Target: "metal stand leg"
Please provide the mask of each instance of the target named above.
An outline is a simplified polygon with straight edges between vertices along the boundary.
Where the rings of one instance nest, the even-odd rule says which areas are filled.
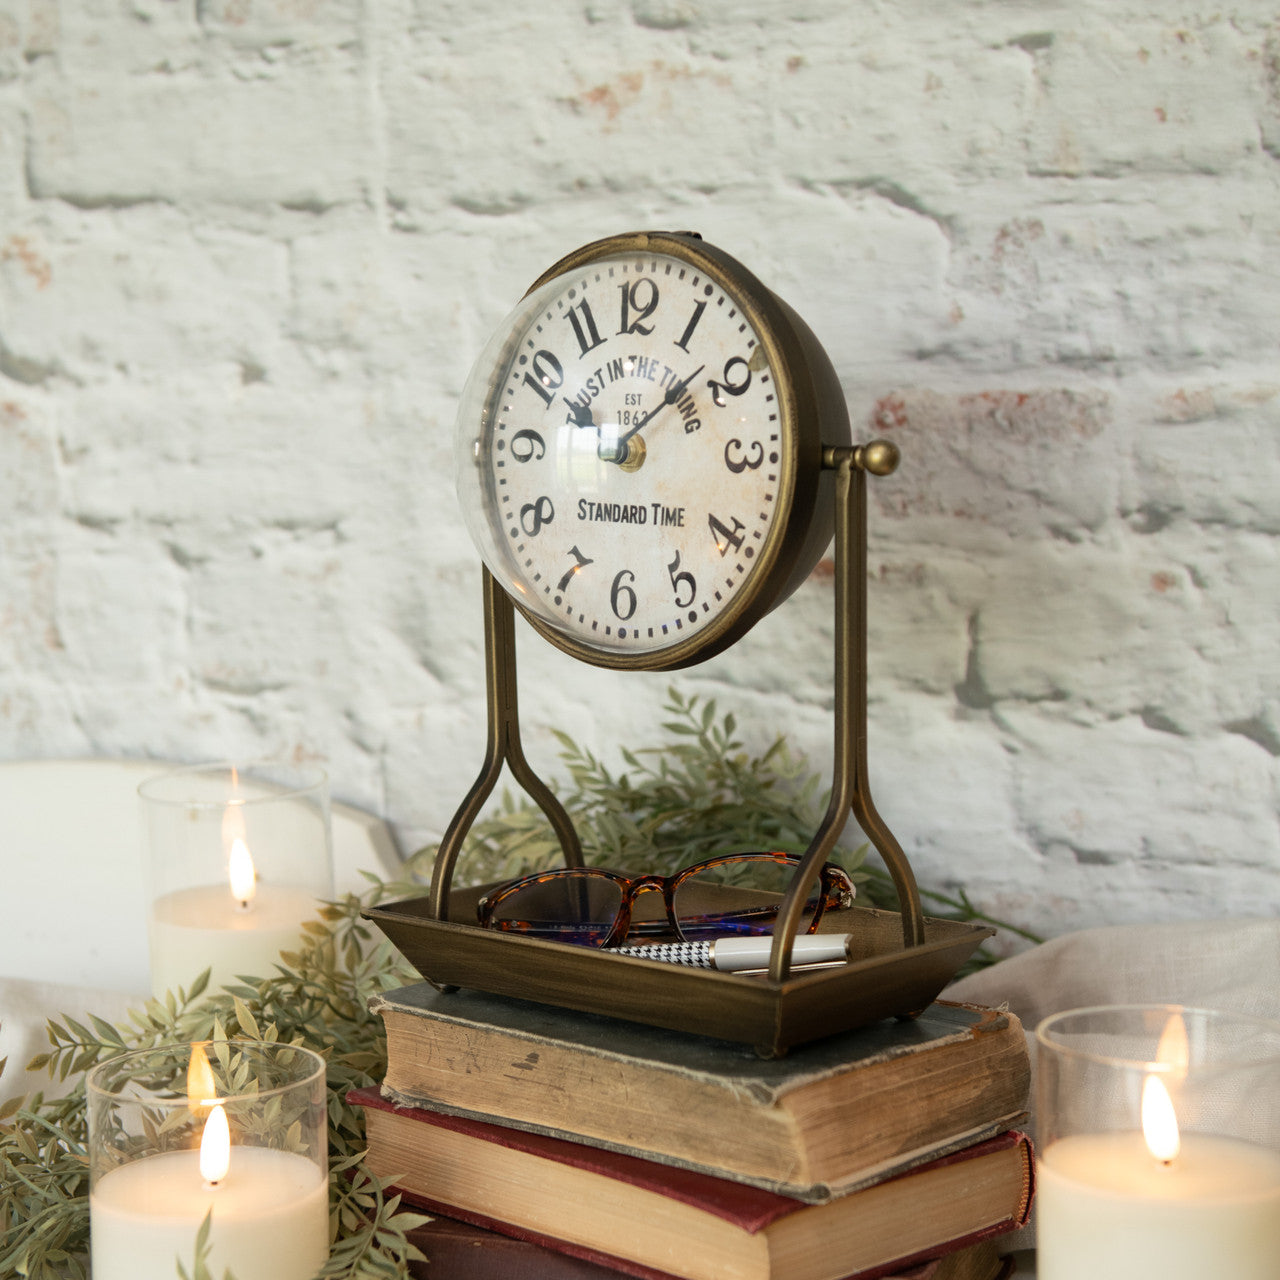
[[[501,773],[504,762],[509,764],[513,777],[546,815],[561,844],[567,866],[582,866],[583,858],[579,838],[569,816],[547,785],[535,774],[524,755],[519,732],[513,604],[486,567],[483,572],[488,733],[485,762],[445,832],[434,865],[430,901],[434,919],[448,919],[449,891],[453,870],[465,839]]]
[[[897,891],[902,915],[904,946],[917,946],[925,941],[922,907],[914,874],[900,846],[874,807],[869,787],[867,737],[866,588],[866,473],[890,475],[898,463],[898,449],[887,442],[875,441],[865,446],[831,448],[824,452],[824,465],[836,473],[835,591],[835,741],[832,788],[827,812],[803,857],[781,909],[770,960],[770,978],[779,982],[788,975],[791,943],[797,931],[804,902],[851,812],[883,859]]]

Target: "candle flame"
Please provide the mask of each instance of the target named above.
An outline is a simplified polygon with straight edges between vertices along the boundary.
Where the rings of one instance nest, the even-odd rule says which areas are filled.
[[[206,1183],[214,1186],[227,1176],[230,1164],[230,1141],[229,1126],[222,1104],[214,1104],[204,1127],[200,1144],[199,1169],[202,1177]]]
[[[225,808],[222,823],[223,848],[229,847],[235,839],[244,839],[246,832],[246,826],[242,801],[233,801]]]
[[[194,1112],[200,1111],[216,1098],[217,1091],[212,1069],[203,1043],[192,1042],[187,1074],[187,1090],[189,1109]]]
[[[1183,1079],[1190,1062],[1190,1050],[1188,1032],[1182,1015],[1175,1013],[1169,1017],[1156,1047],[1156,1062],[1173,1068],[1172,1076],[1176,1079]]]
[[[1178,1156],[1180,1149],[1179,1128],[1171,1097],[1164,1083],[1158,1076],[1149,1075],[1144,1078],[1141,1105],[1142,1129],[1149,1150],[1154,1158],[1166,1164],[1170,1163]]]
[[[244,839],[246,835],[246,828],[244,812],[244,800],[240,793],[240,786],[237,767],[233,765],[231,769],[230,796],[223,814],[222,827],[223,847],[229,849],[236,838]]]
[[[253,862],[245,842],[237,836],[232,842],[229,854],[229,878],[231,891],[236,900],[244,906],[249,905],[256,893],[256,874]]]

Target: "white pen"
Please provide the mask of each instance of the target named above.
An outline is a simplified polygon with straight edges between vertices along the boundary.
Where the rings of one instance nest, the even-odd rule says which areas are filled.
[[[706,941],[644,944],[611,948],[617,954],[724,971],[768,969],[773,940],[772,935],[722,937]],[[792,968],[847,960],[851,934],[803,934],[794,940],[791,955]]]

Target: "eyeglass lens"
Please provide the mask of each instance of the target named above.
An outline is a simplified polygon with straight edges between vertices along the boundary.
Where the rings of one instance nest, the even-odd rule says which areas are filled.
[[[716,862],[683,879],[677,887],[673,899],[673,909],[685,938],[692,939],[727,934],[760,934],[772,932],[782,900],[795,875],[795,864],[764,858],[745,858]],[[820,881],[809,892],[798,929],[803,933],[812,923],[822,897]]]
[[[589,875],[551,876],[527,885],[496,904],[490,923],[492,928],[507,930],[516,930],[573,941],[601,945],[612,928],[622,903],[622,887],[606,877]]]

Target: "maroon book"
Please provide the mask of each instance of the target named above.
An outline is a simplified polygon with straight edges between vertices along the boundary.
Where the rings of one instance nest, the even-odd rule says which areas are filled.
[[[1032,1191],[1031,1143],[1023,1133],[1010,1131],[848,1195],[816,1206],[747,1184],[596,1147],[421,1108],[397,1108],[372,1088],[353,1091],[348,1100],[366,1110],[370,1170],[394,1183],[409,1200],[427,1209],[647,1280],[718,1280],[728,1258],[743,1277],[796,1280],[877,1280],[978,1241],[997,1237],[1026,1223]]]
[[[437,1214],[428,1222],[409,1233],[410,1240],[423,1252],[428,1261],[410,1263],[410,1273],[417,1280],[621,1280],[635,1272],[621,1270],[604,1261],[569,1255],[532,1240],[523,1239]],[[1000,1256],[998,1241],[986,1240],[960,1247],[944,1255],[883,1276],[881,1280],[1003,1280],[1013,1271],[1013,1262]]]

